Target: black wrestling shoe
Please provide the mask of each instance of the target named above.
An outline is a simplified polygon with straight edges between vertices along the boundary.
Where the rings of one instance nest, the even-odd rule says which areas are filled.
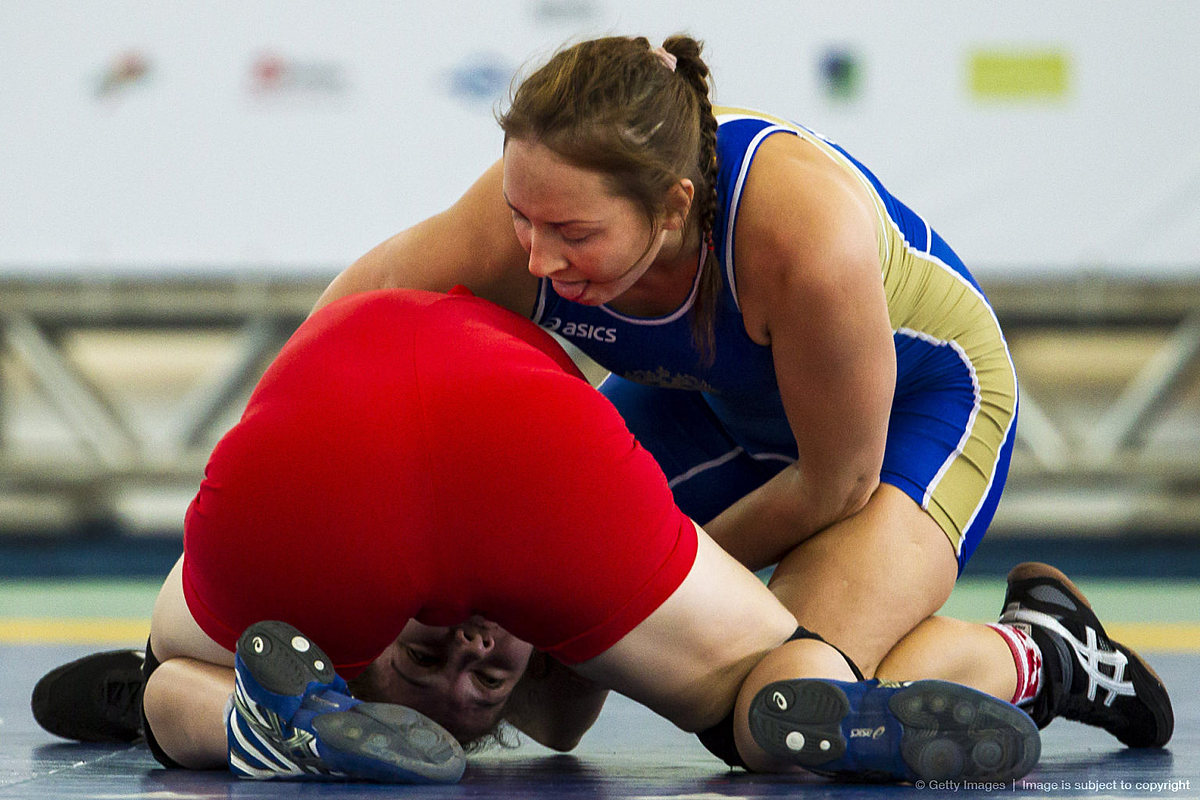
[[[142,738],[141,707],[144,680],[142,673],[144,652],[132,650],[113,650],[89,655],[58,667],[43,676],[34,687],[31,699],[31,707],[34,718],[43,729],[59,737],[86,742],[109,743],[128,743]]]
[[[776,760],[799,766],[820,774],[850,781],[930,781],[947,780],[1010,781],[1025,776],[1035,765],[1041,753],[1038,730],[1028,715],[1015,706],[984,693],[954,683],[932,680],[887,684],[876,680],[849,682],[819,679],[793,679],[768,684],[754,697],[748,715],[754,741]]]
[[[1025,628],[1043,653],[1043,685],[1028,711],[1040,728],[1058,716],[1101,727],[1129,747],[1163,747],[1173,734],[1174,719],[1170,698],[1160,678],[1135,651],[1109,638],[1082,592],[1062,572],[1046,564],[1027,562],[1014,567],[1008,576],[1008,588],[1000,622]]]

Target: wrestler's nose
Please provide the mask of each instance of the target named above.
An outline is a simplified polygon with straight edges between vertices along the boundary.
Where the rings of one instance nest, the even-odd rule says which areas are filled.
[[[486,655],[494,647],[494,641],[490,633],[484,630],[473,628],[464,628],[460,627],[455,630],[455,640],[458,645],[469,651],[476,653],[481,656]]]
[[[531,233],[528,266],[529,271],[534,277],[541,278],[551,277],[566,268],[567,262],[550,237],[546,234],[535,231]]]

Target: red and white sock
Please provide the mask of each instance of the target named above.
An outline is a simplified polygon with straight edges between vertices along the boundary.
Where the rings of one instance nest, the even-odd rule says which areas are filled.
[[[1012,704],[1020,704],[1034,699],[1040,690],[1042,681],[1042,652],[1027,631],[1013,625],[993,623],[988,625],[1002,637],[1008,646],[1014,660],[1017,676],[1016,689],[1012,700]]]

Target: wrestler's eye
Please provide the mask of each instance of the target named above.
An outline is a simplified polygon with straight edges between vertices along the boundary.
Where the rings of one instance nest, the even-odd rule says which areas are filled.
[[[439,663],[439,659],[434,655],[430,653],[407,646],[406,650],[410,659],[417,665],[423,667],[431,667],[435,666]]]
[[[486,673],[478,672],[475,675],[477,680],[484,689],[499,689],[504,683],[504,678],[494,676]]]

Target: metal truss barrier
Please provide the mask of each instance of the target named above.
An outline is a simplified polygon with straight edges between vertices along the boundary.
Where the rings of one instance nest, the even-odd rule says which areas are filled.
[[[1019,432],[1009,483],[992,529],[1009,533],[1033,535],[1061,532],[1100,535],[1200,536],[1200,279],[1194,275],[1171,280],[1096,273],[1065,279],[1024,280],[985,285],[1009,338],[1021,386]]]
[[[212,447],[238,413],[262,370],[310,309],[326,283],[325,279],[71,280],[0,280],[0,534],[61,533],[89,526],[177,536],[187,501],[195,490]],[[1138,280],[1091,275],[1068,279],[992,281],[985,286],[1007,331],[1022,384],[1020,431],[1008,487],[992,534],[1200,534],[1200,280]],[[119,341],[134,365],[107,366],[94,358],[105,342]],[[196,341],[207,354],[194,365],[179,363],[197,352]],[[99,334],[106,338],[90,349],[79,344]],[[164,390],[165,370],[178,375],[174,385]],[[144,385],[154,386],[155,399],[147,400]]]

